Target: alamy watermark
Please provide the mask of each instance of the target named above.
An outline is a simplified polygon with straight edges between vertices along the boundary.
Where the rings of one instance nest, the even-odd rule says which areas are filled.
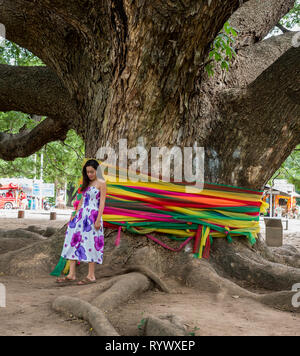
[[[128,149],[127,143],[127,139],[120,139],[118,142],[119,146],[117,150],[113,148],[108,144],[99,148],[96,154],[96,158],[102,161],[104,167],[108,167],[107,175],[109,176],[109,180],[123,182],[129,181],[134,182],[140,181],[141,182],[157,182],[161,179],[165,182],[170,182],[172,177],[172,182],[184,182],[188,183],[185,187],[186,192],[194,192],[195,188],[202,191],[204,183],[204,162],[205,154],[204,147],[198,147],[196,141],[193,147],[182,147],[174,146],[169,148],[165,147],[152,147],[146,151],[143,137],[138,137],[138,145],[132,148]],[[116,172],[116,165],[120,168],[122,174],[117,177]],[[128,161],[132,162],[128,167]],[[103,157],[107,157],[105,161]]]
[[[4,284],[0,283],[0,308],[5,308],[6,306],[6,288]]]
[[[292,291],[296,292],[298,292],[294,294],[292,298],[292,302],[291,302],[293,307],[297,308],[300,307],[300,283],[297,283],[292,286]]]

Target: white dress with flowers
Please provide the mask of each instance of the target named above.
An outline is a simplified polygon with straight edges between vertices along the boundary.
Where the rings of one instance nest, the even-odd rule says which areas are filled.
[[[104,236],[103,221],[101,216],[100,230],[96,230],[94,224],[97,218],[100,204],[100,191],[94,186],[89,186],[83,193],[83,203],[81,208],[74,217],[72,221],[69,222],[65,237],[64,245],[61,256],[69,260],[76,260],[84,262],[94,262],[100,264],[103,262]]]

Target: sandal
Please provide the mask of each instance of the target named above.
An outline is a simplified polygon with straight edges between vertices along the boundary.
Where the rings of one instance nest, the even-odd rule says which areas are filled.
[[[84,285],[96,283],[96,280],[90,280],[89,278],[85,277],[84,279],[77,283],[77,285]]]
[[[72,279],[65,277],[61,278],[57,278],[56,280],[56,283],[60,284],[67,283],[75,282],[76,280],[77,279]]]

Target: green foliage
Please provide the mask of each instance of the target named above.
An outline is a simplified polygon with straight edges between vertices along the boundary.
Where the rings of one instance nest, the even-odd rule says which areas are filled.
[[[34,155],[24,158],[17,158],[13,161],[8,162],[0,159],[0,177],[12,177],[19,178],[24,177],[32,179],[36,176],[37,180],[41,178],[41,159],[43,153],[43,181],[50,183],[56,181],[61,188],[67,182],[76,186],[81,175],[81,164],[84,157],[84,141],[78,136],[74,130],[70,130],[65,141],[56,141],[49,143],[36,153],[36,163]],[[2,124],[5,120],[1,120]],[[4,114],[0,114],[0,117]]]
[[[6,112],[4,113],[0,112],[0,132],[5,132],[13,134],[18,133],[21,128],[26,124],[26,128],[33,128],[36,124],[36,122],[32,119],[30,115],[29,115],[14,111],[9,111],[11,112]]]
[[[70,130],[65,141],[64,142],[56,141],[47,144],[41,151],[44,155],[44,181],[51,182],[57,181],[63,186],[65,182],[69,182],[77,187],[79,179],[81,175],[82,166],[81,165],[84,158],[84,141],[78,136],[74,130]]]
[[[299,27],[300,21],[300,0],[296,0],[294,8],[285,16],[280,20],[280,24],[286,27],[287,28],[292,28],[296,25],[298,25]]]
[[[297,191],[300,192],[300,145],[298,145],[292,153],[275,174],[269,182],[270,186],[273,178],[283,179],[287,179],[289,183],[290,183],[294,184]]]
[[[139,330],[142,330],[144,327],[146,320],[145,318],[142,318],[137,327],[138,327]],[[141,314],[142,317],[144,313],[144,310]]]
[[[234,51],[233,45],[235,41],[235,37],[237,36],[238,32],[237,30],[230,26],[229,22],[226,22],[223,27],[222,31],[218,35],[213,42],[211,46],[211,49],[209,53],[209,57],[210,61],[205,67],[206,70],[209,76],[213,76],[214,72],[215,64],[221,65],[220,66],[223,71],[224,69],[229,70],[230,62],[236,54],[235,49]]]
[[[65,141],[57,141],[49,143],[34,155],[24,158],[18,158],[10,162],[0,160],[0,177],[12,177],[19,178],[23,177],[32,179],[36,176],[37,179],[41,178],[41,158],[43,153],[43,181],[49,183],[56,182],[59,186],[63,187],[66,182],[77,187],[79,179],[81,175],[81,164],[84,157],[84,143],[74,130],[70,130]],[[22,48],[11,42],[5,40],[5,46],[0,47],[0,63],[19,66],[29,66],[44,65],[42,61],[27,50]],[[12,134],[19,133],[20,129],[25,130],[31,130],[39,124],[45,117],[38,121],[33,119],[30,115],[13,111],[0,113],[0,132],[4,132]]]
[[[146,319],[142,319],[138,325],[138,329],[140,329],[140,331],[143,327],[145,323]]]
[[[33,178],[34,165],[32,160],[29,156],[28,158],[20,158],[16,159],[12,162],[7,162],[0,159],[0,177],[9,177],[13,176],[17,178],[20,177],[24,177]],[[9,112],[3,113],[0,112],[0,132],[4,132],[13,134],[19,132],[19,129],[25,125],[29,128],[34,127],[35,123],[30,117],[29,115],[13,111]]]
[[[236,54],[234,47],[235,39],[238,34],[238,30],[231,27],[228,20],[224,25],[222,30],[217,36],[211,45],[209,56],[209,62],[205,65],[205,69],[210,77],[214,75],[214,70],[216,65],[220,66],[222,70],[229,71],[230,63]],[[286,28],[290,29],[297,25],[299,26],[300,22],[300,0],[296,0],[294,8],[278,22]],[[279,29],[275,27],[271,33],[274,34],[279,33]]]
[[[196,331],[201,329],[197,327],[194,327],[192,331],[193,332],[191,332],[187,335],[191,336],[195,336]]]
[[[22,48],[16,44],[12,42],[5,40],[5,44],[4,46],[0,46],[0,63],[3,64],[7,64],[19,66],[35,66],[40,65],[38,66],[44,65],[42,61],[37,57],[32,54],[31,52],[26,49]]]
[[[280,20],[279,23],[281,25],[288,30],[293,30],[294,27],[298,25],[299,27],[300,23],[300,0],[296,0],[293,9]],[[274,29],[272,29],[272,30],[268,36],[268,37],[271,36],[276,35],[281,33],[281,31],[276,25]]]

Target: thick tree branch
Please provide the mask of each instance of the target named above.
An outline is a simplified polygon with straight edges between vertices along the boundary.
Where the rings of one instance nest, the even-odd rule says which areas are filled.
[[[244,116],[254,117],[259,116],[265,116],[266,120],[260,123],[266,126],[274,124],[280,121],[284,123],[290,118],[296,125],[300,126],[300,100],[299,96],[300,90],[300,68],[299,63],[300,47],[291,47],[270,66],[264,71],[244,89],[238,88],[232,88],[219,93],[218,98],[223,109],[231,107],[232,113],[240,116],[242,108]],[[242,101],[245,104],[241,105]]]
[[[75,109],[75,105],[70,98],[69,94],[55,74],[50,68],[37,66],[31,67],[12,66],[1,64],[0,67],[0,111],[19,111],[30,114],[63,118],[66,121],[76,119],[77,115]]]
[[[276,26],[280,19],[292,9],[295,3],[295,0],[250,0],[241,6],[229,19],[230,24],[240,32],[235,47],[238,48],[255,43],[261,40]]]
[[[272,112],[274,109],[273,103],[276,108],[285,104],[288,106],[288,110],[291,111],[288,116],[291,117],[294,115],[300,125],[300,102],[299,98],[300,88],[300,67],[299,63],[300,53],[300,47],[292,47],[287,51],[267,69],[253,82],[249,85],[248,90],[252,98],[256,101],[259,97],[263,100],[265,99],[272,102]]]
[[[223,92],[219,97],[220,115],[228,118],[222,134],[216,140],[216,151],[221,153],[223,165],[231,159],[238,159],[240,163],[236,165],[236,171],[227,171],[221,180],[248,187],[261,188],[273,173],[277,171],[299,142],[300,122],[300,68],[299,63],[300,47],[293,47],[288,50],[267,69],[260,75],[245,90],[235,89],[228,90],[225,97]],[[237,137],[228,141],[227,137],[231,137],[233,131]],[[214,139],[210,136],[210,142]],[[247,166],[247,170],[242,167]],[[267,169],[263,169],[266,165]]]
[[[93,81],[98,82],[101,78],[101,62],[105,64],[105,69],[108,69],[107,64],[109,53],[108,48],[111,48],[111,44],[109,39],[111,35],[109,29],[110,18],[97,11],[92,15],[88,12],[82,12],[82,24],[81,28],[77,27],[67,22],[65,18],[58,14],[53,10],[33,1],[23,0],[0,0],[0,23],[5,25],[7,39],[29,50],[41,59],[47,65],[54,70],[73,98],[86,96],[87,86]],[[92,72],[92,76],[88,78],[89,84],[85,83],[87,78],[81,76],[82,71]],[[89,35],[86,31],[84,18],[88,18],[90,22]],[[101,25],[105,18],[105,27]],[[79,94],[80,89],[83,93]]]
[[[5,24],[6,35],[6,39],[16,43],[22,47],[29,50],[44,61],[47,64],[53,68],[67,50],[71,38],[73,42],[77,36],[79,43],[79,36],[75,29],[62,20],[59,16],[31,1],[17,0],[0,0],[0,23]]]
[[[66,1],[62,0],[23,0],[24,3],[33,4],[39,7],[47,9],[53,13],[60,16],[65,22],[72,25],[81,31],[86,33],[90,33],[89,22],[89,15],[92,15],[92,10],[95,9],[95,5],[100,8],[100,3],[103,7],[102,3],[107,1],[92,1],[94,0],[86,1],[70,0]]]
[[[108,35],[108,32],[102,30],[108,24],[107,20],[109,4],[110,2],[106,0],[91,0],[87,1],[75,0],[24,0],[24,3],[33,3],[42,8],[48,9],[52,13],[57,15],[63,19],[67,23],[71,25],[79,31],[84,33],[86,37],[94,38],[96,34],[95,29],[100,26],[102,38]]]
[[[49,118],[47,118],[38,125],[32,130],[27,130],[17,134],[0,133],[0,158],[9,161],[11,161],[18,157],[25,157],[29,156],[37,151],[43,147],[46,143],[57,140],[65,140],[68,131],[70,127],[63,125],[60,121]]]
[[[292,39],[296,32],[289,32],[278,36],[274,36],[250,46],[243,47],[239,50],[238,55],[231,65],[229,72],[224,75],[227,84],[227,88],[238,88],[247,87],[252,82],[268,68],[289,49],[292,47]]]

